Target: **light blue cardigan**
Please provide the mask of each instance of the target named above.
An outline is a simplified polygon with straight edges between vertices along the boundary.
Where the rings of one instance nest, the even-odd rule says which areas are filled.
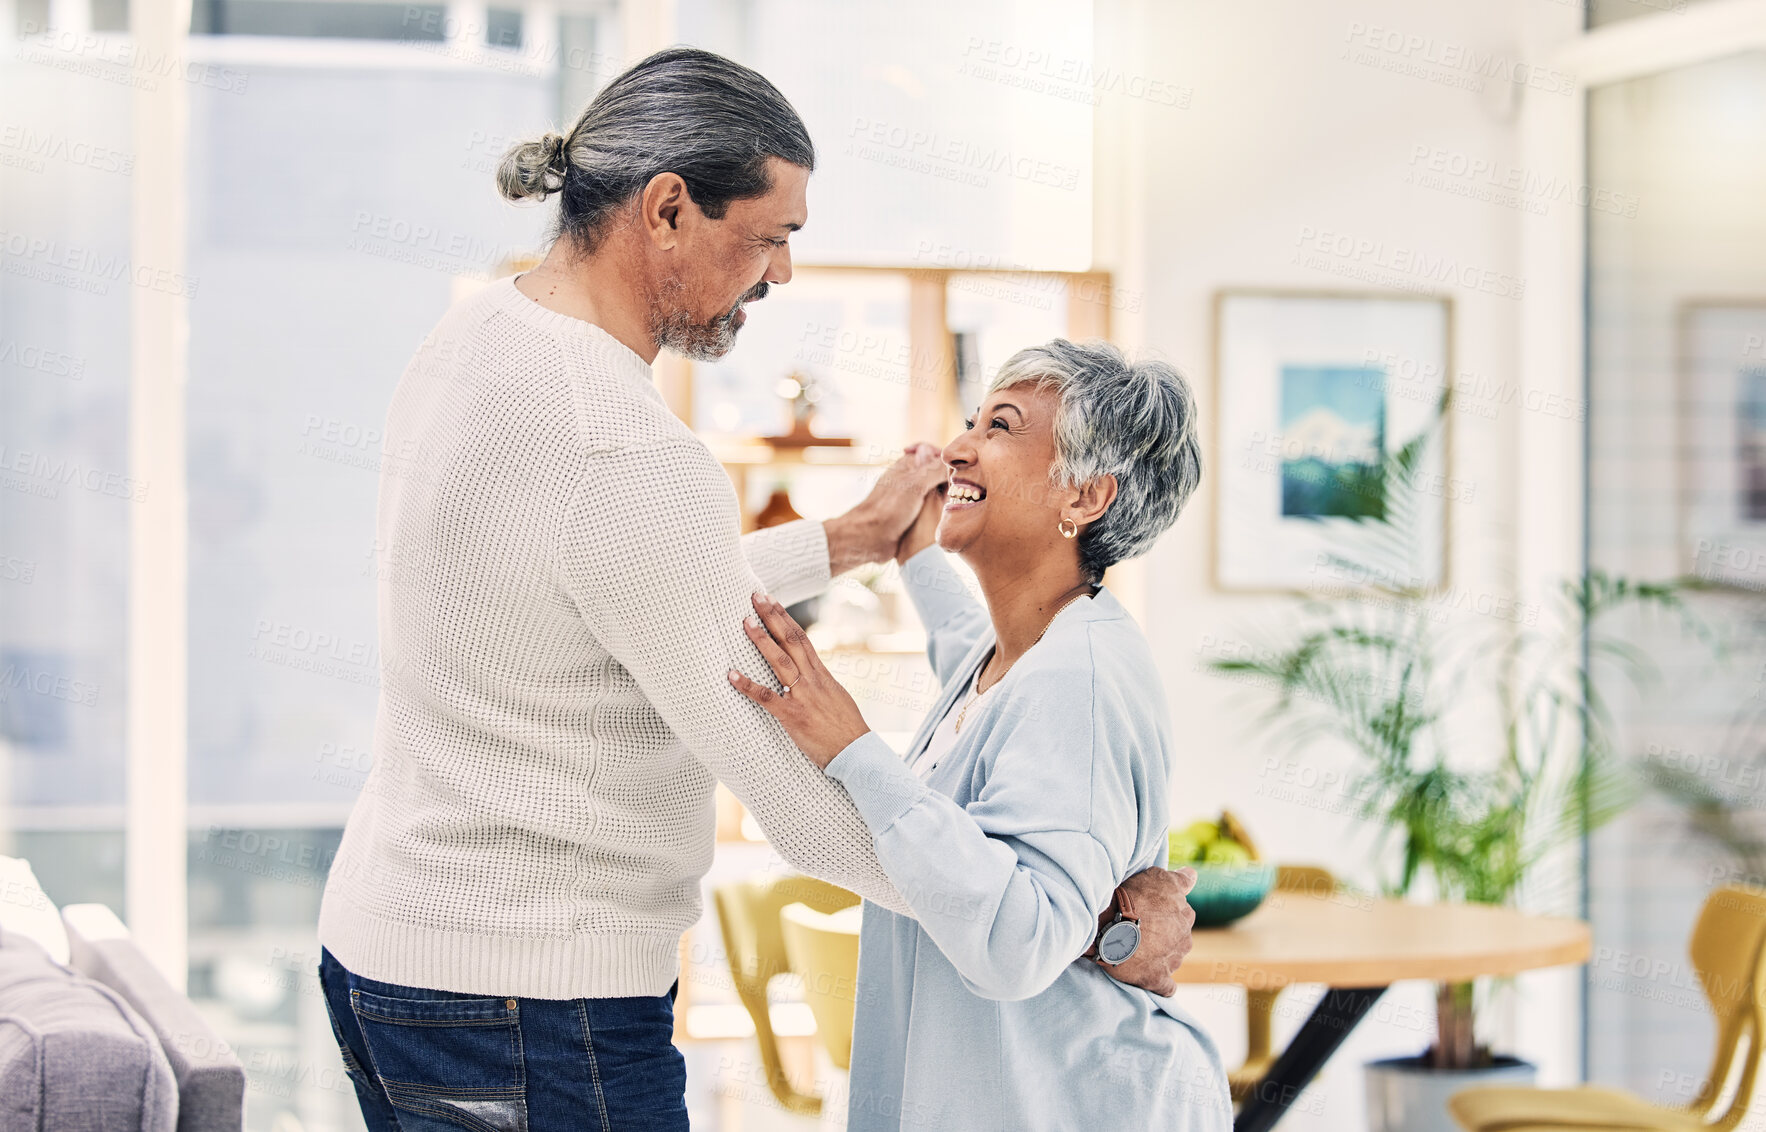
[[[873,835],[880,863],[918,918],[909,919],[867,902],[863,916],[850,1092],[849,1132],[914,1129],[960,1132],[1227,1130],[1232,1118],[1224,1068],[1210,1037],[1171,1001],[1115,981],[1089,961],[1079,960],[1117,883],[1165,859],[1172,744],[1159,676],[1141,631],[1109,591],[1072,603],[967,718],[955,745],[923,783],[908,767],[994,645],[991,621],[936,546],[909,560],[902,574],[928,634],[928,653],[944,691],[903,759],[872,732],[845,748],[825,770],[847,788]]]

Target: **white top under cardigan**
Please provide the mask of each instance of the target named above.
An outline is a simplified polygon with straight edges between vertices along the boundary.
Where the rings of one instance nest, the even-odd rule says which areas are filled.
[[[935,769],[946,754],[955,746],[960,734],[959,727],[993,689],[983,692],[977,691],[983,665],[968,684],[968,690],[958,702],[953,703],[933,731],[924,749],[910,766],[914,774],[923,780]]]
[[[398,385],[388,416],[378,506],[380,693],[372,772],[350,817],[324,893],[317,937],[347,969],[374,980],[466,993],[560,999],[664,994],[677,976],[679,936],[700,917],[700,886],[714,851],[713,778],[726,781],[791,864],[885,904],[905,908],[878,865],[869,833],[845,790],[806,760],[772,718],[728,686],[729,667],[777,684],[740,626],[757,588],[790,603],[827,586],[827,548],[820,524],[803,522],[740,538],[737,499],[716,458],[665,405],[644,362],[600,328],[536,305],[505,278],[451,309],[417,352]]]

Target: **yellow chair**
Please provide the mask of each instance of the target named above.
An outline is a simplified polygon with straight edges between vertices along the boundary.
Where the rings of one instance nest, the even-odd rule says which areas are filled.
[[[1283,988],[1246,989],[1247,1020],[1247,1055],[1241,1066],[1229,1073],[1229,1088],[1234,1105],[1241,1104],[1266,1074],[1277,1056],[1272,1049],[1272,1020],[1275,1003]],[[1325,895],[1335,891],[1336,883],[1333,873],[1321,867],[1302,865],[1279,865],[1274,886],[1277,891],[1302,892]]]
[[[803,978],[805,1000],[816,1020],[817,1032],[835,1067],[849,1071],[855,1009],[859,943],[859,918],[857,909],[841,910],[829,916],[802,904],[786,905],[781,914],[781,928],[792,969]]]
[[[713,895],[736,993],[753,1020],[768,1086],[783,1107],[794,1113],[813,1116],[821,1113],[821,1098],[795,1090],[785,1072],[771,1018],[767,989],[772,978],[792,970],[780,927],[780,912],[786,905],[799,904],[828,913],[859,903],[858,895],[808,876],[762,877],[715,887]]]
[[[1619,1090],[1590,1086],[1552,1090],[1494,1087],[1468,1089],[1452,1097],[1448,1107],[1457,1121],[1471,1132],[1587,1132],[1607,1128],[1669,1132],[1728,1132],[1742,1123],[1754,1095],[1766,1025],[1766,890],[1730,885],[1708,896],[1693,930],[1688,952],[1717,1021],[1717,1044],[1709,1076],[1699,1096],[1687,1107],[1661,1107]],[[1717,1111],[1724,1085],[1733,1078],[1737,1081],[1730,1104]],[[1747,1053],[1738,1054],[1746,1037]]]

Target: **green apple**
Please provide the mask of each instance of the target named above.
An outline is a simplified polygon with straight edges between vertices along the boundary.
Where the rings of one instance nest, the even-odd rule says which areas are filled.
[[[1201,858],[1202,846],[1183,832],[1171,832],[1168,838],[1168,867],[1174,868],[1197,861]]]
[[[1220,838],[1220,827],[1215,821],[1201,820],[1193,823],[1183,831],[1183,835],[1187,837],[1199,845],[1205,846]]]
[[[1251,861],[1251,855],[1244,846],[1233,840],[1222,838],[1209,843],[1204,849],[1204,860],[1211,864],[1243,864]]]

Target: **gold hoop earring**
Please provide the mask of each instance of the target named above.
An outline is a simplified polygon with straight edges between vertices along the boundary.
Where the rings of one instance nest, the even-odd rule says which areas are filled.
[[[1057,526],[1063,538],[1072,539],[1076,537],[1078,533],[1078,528],[1076,523],[1070,518],[1063,518]]]

